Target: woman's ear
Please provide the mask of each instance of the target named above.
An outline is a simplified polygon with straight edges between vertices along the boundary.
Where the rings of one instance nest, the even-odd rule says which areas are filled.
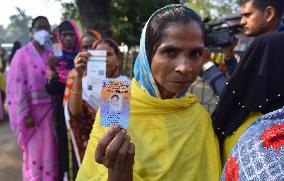
[[[266,21],[266,22],[270,22],[271,20],[275,18],[276,15],[275,8],[271,6],[269,6],[264,10],[264,14]]]

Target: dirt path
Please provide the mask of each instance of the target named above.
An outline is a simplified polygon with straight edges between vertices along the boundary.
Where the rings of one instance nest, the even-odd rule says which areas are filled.
[[[22,179],[22,175],[21,177],[22,171],[22,159],[21,152],[18,146],[17,146],[15,137],[12,133],[9,127],[9,125],[7,121],[0,123],[0,158],[1,162],[0,167],[0,180],[7,181],[21,181]]]

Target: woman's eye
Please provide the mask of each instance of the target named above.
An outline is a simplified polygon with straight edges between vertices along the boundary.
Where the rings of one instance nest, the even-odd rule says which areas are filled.
[[[190,55],[191,57],[191,58],[195,59],[199,59],[202,55],[203,52],[200,50],[194,50],[196,51],[192,51]]]
[[[112,53],[108,52],[107,53],[108,58],[109,57],[113,55]]]
[[[171,49],[167,49],[163,52],[167,55],[165,56],[173,57],[177,55],[177,52],[175,50]]]

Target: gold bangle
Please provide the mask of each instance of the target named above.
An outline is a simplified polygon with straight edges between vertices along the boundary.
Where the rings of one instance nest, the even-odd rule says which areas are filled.
[[[81,95],[82,93],[82,91],[75,91],[71,90],[71,94],[77,95]]]

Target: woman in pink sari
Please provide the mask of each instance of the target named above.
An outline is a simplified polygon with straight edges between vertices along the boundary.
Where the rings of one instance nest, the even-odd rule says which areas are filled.
[[[54,105],[51,97],[45,90],[45,85],[47,81],[46,68],[47,64],[47,60],[51,53],[51,51],[46,48],[49,43],[50,25],[46,17],[40,16],[33,20],[31,31],[33,37],[31,42],[30,42],[16,52],[11,64],[7,79],[7,86],[6,91],[9,117],[11,129],[15,134],[19,145],[23,152],[23,181],[45,181],[58,180],[58,164],[57,143],[54,128]]]

